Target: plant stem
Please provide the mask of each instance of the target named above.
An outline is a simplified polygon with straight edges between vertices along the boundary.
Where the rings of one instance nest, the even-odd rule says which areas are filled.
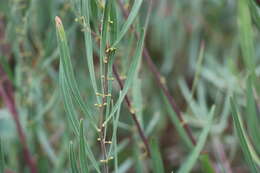
[[[103,162],[104,160],[103,164],[104,162],[103,172],[108,173],[109,171],[107,161],[108,157],[107,159],[107,153],[105,143],[105,127],[103,125],[105,112],[104,105],[106,101],[106,100],[103,96],[102,100],[102,104],[100,108],[100,121],[99,125],[100,131],[100,138],[101,150],[103,157]],[[104,85],[104,87],[105,89],[107,85],[106,84],[107,75],[106,74],[103,81]],[[106,88],[105,91],[104,93],[106,93]]]
[[[13,87],[10,80],[9,80],[7,75],[3,69],[3,68],[0,64],[0,95],[3,99],[3,100],[10,112],[15,123],[19,139],[22,145],[24,158],[29,168],[31,173],[37,173],[36,165],[34,160],[32,157],[27,144],[26,136],[21,125],[16,105],[15,104],[14,92]],[[6,43],[5,44],[0,46],[0,48],[2,52],[6,57],[10,57],[11,55],[10,49],[5,48],[10,46]],[[5,40],[4,35],[4,28],[5,30],[4,24],[2,18],[0,18],[0,42],[4,40]]]
[[[150,149],[147,138],[146,137],[142,128],[141,127],[141,126],[137,118],[137,116],[135,112],[130,110],[132,109],[132,105],[128,96],[126,95],[124,99],[125,99],[128,109],[131,114],[135,124],[136,124],[137,129],[140,136],[145,146],[147,154],[148,154],[148,157],[150,157]],[[124,85],[122,80],[121,80],[117,70],[117,68],[115,64],[113,66],[113,72],[119,85],[121,90],[123,89]]]
[[[171,95],[167,87],[164,85],[159,72],[156,67],[152,61],[152,60],[146,47],[144,47],[144,51],[143,54],[149,68],[153,73],[156,80],[157,85],[161,88],[164,94],[168,100],[172,108],[175,112],[178,117],[179,121],[182,123],[183,127],[185,130],[191,141],[194,146],[196,145],[196,141],[192,133],[190,128],[186,122],[184,120],[181,112],[174,99]]]
[[[10,82],[7,77],[7,76],[3,70],[1,64],[0,66],[0,79],[1,77],[0,86],[0,96],[2,97],[14,120],[18,134],[19,139],[22,145],[24,156],[26,162],[29,168],[31,173],[37,173],[37,171],[35,163],[30,153],[26,140],[26,136],[22,128],[17,110],[15,103],[13,92],[13,90]]]
[[[149,158],[150,156],[150,149],[148,141],[138,120],[136,114],[131,111],[131,103],[129,98],[126,94],[125,99],[125,100],[127,104],[129,111],[131,114],[134,122],[137,128],[139,135],[141,138],[143,142],[147,152]],[[119,85],[121,90],[123,89],[123,81],[121,80],[117,71],[117,68],[115,64],[113,64],[113,72]],[[91,32],[93,36],[97,36],[99,34],[96,34],[96,33],[92,31],[93,32]],[[106,77],[107,79],[107,74]],[[108,94],[107,92],[106,94]],[[101,129],[102,131],[102,128]]]
[[[107,163],[109,159],[107,153],[105,141],[106,141],[106,135],[105,128],[103,124],[104,122],[104,117],[106,114],[106,109],[103,107],[110,105],[107,102],[106,96],[108,95],[108,65],[109,64],[100,62],[100,65],[104,64],[104,73],[103,80],[101,76],[101,79],[103,88],[102,95],[103,93],[102,100],[102,105],[100,109],[101,114],[100,117],[100,137],[101,149],[103,157],[104,163],[103,172],[108,173],[109,171],[108,163]],[[103,60],[103,57],[100,57],[101,61]]]
[[[149,69],[152,73],[154,76],[156,80],[156,85],[157,83],[158,87],[162,89],[163,93],[166,97],[170,104],[172,108],[176,113],[179,120],[182,124],[189,138],[194,146],[196,145],[196,141],[192,133],[190,128],[186,122],[185,122],[181,112],[174,99],[171,95],[166,85],[163,83],[162,78],[159,71],[153,62],[150,55],[148,50],[144,44],[143,55],[143,56],[147,64]],[[118,0],[119,5],[121,10],[122,10],[124,16],[126,19],[129,13],[124,7],[124,6],[120,0]],[[136,38],[139,39],[139,36],[136,31],[134,31],[135,33]]]

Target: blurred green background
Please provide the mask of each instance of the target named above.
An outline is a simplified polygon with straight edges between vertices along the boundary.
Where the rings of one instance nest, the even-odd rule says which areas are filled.
[[[149,51],[153,61],[161,74],[163,80],[180,109],[194,136],[197,140],[207,124],[206,120],[210,113],[211,107],[215,104],[214,119],[203,150],[207,153],[216,172],[224,172],[245,173],[250,171],[240,146],[239,139],[231,115],[230,98],[233,94],[249,139],[257,159],[260,151],[259,122],[259,97],[257,87],[259,83],[260,68],[259,63],[259,32],[255,24],[258,20],[247,22],[244,18],[248,13],[243,13],[243,7],[239,11],[238,4],[245,0],[153,0],[151,15],[147,29],[145,44]],[[59,53],[57,42],[54,16],[60,16],[65,28],[75,75],[82,97],[89,102],[94,103],[95,95],[92,88],[87,66],[83,34],[79,22],[74,21],[78,14],[73,5],[76,1],[62,0],[0,0],[0,47],[1,65],[14,87],[16,106],[18,110],[21,123],[25,132],[29,149],[37,164],[38,172],[70,172],[68,141],[75,141],[77,137],[73,132],[63,105],[59,84]],[[159,146],[165,172],[177,171],[192,151],[185,146],[181,136],[176,129],[174,115],[161,90],[156,84],[155,78],[143,60],[137,77],[128,94],[134,105],[141,125],[148,139],[155,138]],[[122,104],[117,136],[119,152],[119,172],[151,172],[153,163],[142,155],[143,144],[138,135],[135,125],[125,104]],[[5,171],[30,172],[24,161],[21,146],[14,123],[4,100],[0,99],[0,134],[4,149]],[[116,61],[121,76],[126,76],[137,40],[132,36],[131,29],[120,43]],[[97,134],[87,122],[85,129],[87,140],[97,159],[100,157],[100,148],[97,144]],[[148,2],[144,1],[133,27],[137,29],[144,19],[147,12]],[[102,21],[102,7],[97,6],[100,10],[95,19],[92,15],[91,22],[92,29],[98,32],[98,27]],[[254,69],[250,69],[246,64],[248,53],[252,50],[254,55],[253,59]],[[248,77],[255,73],[253,85],[253,96],[249,97]],[[197,161],[191,172],[202,172],[204,166]],[[118,22],[121,27],[124,21],[120,7],[116,6],[118,13]],[[248,114],[250,99],[253,100],[255,114]],[[117,96],[119,89],[118,84],[113,82],[113,94]],[[94,53],[94,65],[98,69],[98,55]],[[126,8],[130,8],[133,1],[123,1]],[[98,46],[94,44],[94,50],[98,53]],[[105,3],[101,0],[96,0],[95,3]],[[85,116],[80,113],[78,119]],[[249,12],[254,9],[249,5]],[[249,47],[252,42],[254,47]]]

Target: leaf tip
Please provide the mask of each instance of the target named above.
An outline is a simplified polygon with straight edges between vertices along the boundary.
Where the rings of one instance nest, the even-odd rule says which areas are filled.
[[[62,26],[62,22],[60,17],[58,16],[56,16],[55,19],[56,27],[58,27],[58,28]]]

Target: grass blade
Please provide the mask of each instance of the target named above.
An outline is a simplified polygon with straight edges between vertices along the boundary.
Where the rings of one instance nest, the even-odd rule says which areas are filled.
[[[236,131],[239,139],[240,144],[246,160],[249,165],[251,172],[255,173],[259,172],[257,170],[257,167],[254,161],[253,160],[252,152],[250,151],[250,147],[249,142],[246,136],[245,131],[243,126],[242,121],[237,111],[237,104],[233,98],[231,98],[230,101],[231,105],[231,109],[232,113],[233,121],[235,128]]]
[[[164,169],[163,163],[159,149],[159,147],[158,142],[154,139],[152,139],[151,142],[151,155],[152,159],[153,171],[155,173],[161,173],[165,172]]]
[[[79,144],[80,142],[79,151],[79,156],[80,164],[81,172],[87,173],[89,172],[88,168],[87,164],[88,165],[86,154],[85,146],[84,133],[83,124],[83,120],[80,120],[80,131],[79,142],[80,140]]]
[[[185,131],[184,127],[181,124],[181,123],[176,114],[173,110],[166,97],[164,96],[166,95],[163,95],[164,103],[166,103],[166,110],[167,110],[169,115],[172,122],[175,126],[177,131],[178,131],[178,133],[182,139],[184,143],[188,148],[192,149],[193,147],[193,145],[190,139]]]
[[[98,162],[96,161],[94,156],[90,148],[90,147],[86,141],[85,142],[84,131],[83,120],[80,120],[80,134],[79,138],[80,144],[80,160],[81,168],[84,173],[87,172],[88,172],[87,161],[86,157],[88,156],[90,160],[90,161],[93,165],[94,169],[95,167],[96,172],[100,173],[100,168],[99,170]]]
[[[68,118],[73,129],[75,133],[75,134],[79,135],[79,123],[77,117],[76,119],[76,114],[74,104],[72,103],[72,99],[70,94],[67,93],[70,93],[67,86],[66,81],[64,75],[63,68],[64,67],[60,66],[60,73],[59,71],[60,77],[60,82],[62,93],[64,100],[64,106],[67,113],[68,114]]]
[[[93,127],[97,129],[96,125],[95,124],[95,120],[91,113],[90,104],[89,106],[88,102],[84,102],[84,101],[81,95],[75,78],[72,66],[72,64],[69,51],[69,47],[68,47],[66,35],[60,17],[55,17],[57,33],[58,44],[60,52],[60,65],[62,69],[63,76],[60,76],[61,80],[65,82],[62,82],[63,87],[66,87],[67,92],[64,92],[64,95],[70,95],[71,99],[77,103],[82,111],[88,119]]]
[[[192,86],[191,93],[191,97],[193,97],[195,91],[197,87],[197,86],[200,76],[202,68],[204,56],[204,51],[205,47],[204,40],[201,44],[201,46],[197,62],[195,71],[195,75]]]
[[[244,61],[246,65],[248,70],[254,70],[255,66],[254,58],[255,58],[253,38],[253,33],[251,20],[250,13],[247,0],[239,0],[238,3],[238,21],[240,32],[240,42],[242,50]]]
[[[112,47],[117,47],[117,45],[121,40],[124,36],[130,27],[134,20],[138,14],[138,12],[142,4],[143,0],[135,0],[134,4],[133,5],[132,9],[129,15],[120,32],[119,33],[117,40],[114,42]]]
[[[3,173],[4,171],[5,166],[4,153],[4,148],[2,138],[0,138],[0,172]]]
[[[108,122],[119,108],[124,98],[133,82],[134,77],[138,67],[138,65],[141,59],[141,55],[142,53],[144,40],[145,34],[144,30],[142,30],[141,37],[141,38],[138,42],[137,46],[136,51],[131,64],[129,68],[129,70],[127,74],[127,78],[125,82],[124,87],[117,101],[112,109],[110,114],[104,123],[104,124],[108,123]]]
[[[73,150],[73,144],[71,141],[69,149],[69,158],[70,162],[71,170],[72,173],[79,173],[78,167],[77,166],[77,162],[75,154]]]
[[[257,88],[258,92],[260,91],[260,86],[256,79],[255,68],[256,61],[256,57],[254,43],[253,29],[252,24],[250,10],[249,6],[250,4],[249,0],[239,0],[238,3],[238,23],[241,49],[242,49],[242,53],[245,65],[247,70],[252,77],[253,82]]]
[[[95,93],[97,93],[98,92],[96,80],[94,67],[93,58],[93,50],[92,39],[90,23],[90,1],[92,0],[83,0],[82,5],[82,13],[84,17],[83,22],[84,33],[85,47],[88,66],[89,71],[90,75],[91,83],[93,87]],[[101,100],[97,100],[100,105]]]
[[[203,172],[208,173],[215,173],[215,171],[213,167],[208,154],[206,154],[202,153],[199,158],[200,162],[201,160],[202,168]]]
[[[259,121],[257,113],[257,107],[254,96],[253,89],[253,84],[252,79],[250,76],[247,81],[247,99],[246,112],[248,119],[247,123],[248,125],[249,134],[251,135],[252,139],[253,143],[254,141],[255,146],[260,146],[260,140],[259,129],[260,131]],[[260,152],[260,148],[255,148],[259,150]]]
[[[205,126],[198,140],[198,142],[196,146],[188,157],[184,164],[183,163],[181,167],[178,171],[178,173],[189,173],[193,167],[199,157],[200,153],[201,152],[206,141],[208,135],[210,131],[210,129],[212,125],[213,118],[215,109],[215,107],[214,105],[211,109],[209,116],[208,122]]]
[[[259,6],[256,2],[255,0],[248,0],[250,1],[249,3],[250,7],[250,11],[252,15],[252,19],[253,18],[255,23],[259,30],[260,26],[260,10]]]
[[[120,114],[120,107],[117,112],[117,114],[115,118],[114,117],[113,126],[112,142],[111,151],[113,146],[114,150],[114,154],[113,152],[114,158],[114,166],[115,172],[118,172],[118,152],[117,137],[117,133],[118,125]]]

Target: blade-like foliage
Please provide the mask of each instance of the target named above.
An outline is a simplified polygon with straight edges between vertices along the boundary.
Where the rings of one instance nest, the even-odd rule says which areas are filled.
[[[152,139],[151,142],[151,155],[152,159],[153,171],[155,173],[163,173],[165,172],[164,169],[163,163],[160,152],[158,142],[154,139]]]
[[[121,105],[124,98],[133,82],[134,77],[137,70],[138,65],[141,58],[143,47],[144,42],[145,34],[144,30],[142,30],[141,37],[139,41],[138,42],[135,54],[133,57],[132,63],[130,65],[129,70],[127,74],[127,78],[125,82],[124,87],[117,101],[113,107],[110,114],[108,118],[106,119],[105,124],[108,123],[108,122],[119,108]]]
[[[200,153],[202,154],[200,155],[199,160],[201,161],[202,169],[204,173],[215,173],[214,167],[213,166],[210,160],[209,154]]]
[[[260,28],[260,10],[259,6],[256,1],[257,0],[249,0],[249,4],[251,15],[252,13],[252,18],[253,18],[255,23],[259,30]]]
[[[143,0],[135,0],[134,4],[133,5],[132,9],[127,19],[119,33],[117,40],[113,43],[112,47],[117,47],[118,44],[124,36],[130,27],[134,20],[138,14],[138,12],[142,4]]]
[[[248,122],[247,120],[249,134],[251,135],[254,146],[260,146],[260,135],[259,133],[260,129],[260,125],[257,110],[257,106],[255,100],[253,90],[253,86],[252,79],[250,76],[247,81],[247,100],[246,111]],[[259,151],[260,151],[260,148],[259,147],[255,148]]]
[[[110,154],[113,149],[114,153],[113,151],[114,161],[114,168],[115,172],[118,172],[118,150],[117,137],[118,125],[120,114],[120,107],[117,112],[117,115],[114,117],[113,122],[113,126],[112,141],[112,146],[110,148],[110,152],[109,152]]]
[[[83,0],[82,3],[82,13],[84,17],[83,20],[83,26],[84,34],[85,46],[87,61],[89,71],[90,75],[91,83],[93,87],[95,93],[99,92],[98,91],[95,74],[93,59],[93,52],[92,37],[91,33],[92,31],[90,25],[90,12],[91,0]],[[101,101],[99,99],[97,100],[100,105]]]
[[[235,127],[236,132],[238,136],[241,147],[242,150],[245,156],[245,159],[249,165],[251,172],[256,173],[258,172],[257,167],[253,159],[253,156],[251,151],[250,150],[249,142],[246,136],[245,131],[243,126],[242,121],[237,111],[237,104],[233,98],[230,99],[232,113],[233,121],[233,123]]]
[[[71,173],[79,173],[78,166],[77,168],[77,163],[76,156],[73,150],[73,144],[71,141],[69,148],[69,156],[71,171]]]
[[[81,169],[81,171],[85,173],[85,172],[89,172],[89,168],[87,160],[87,157],[89,157],[90,161],[95,169],[95,171],[99,173],[101,172],[97,162],[90,148],[90,147],[86,141],[84,135],[84,127],[83,120],[80,120],[80,127],[79,144],[80,142],[79,151],[80,152],[79,154]]]
[[[190,139],[185,131],[184,127],[181,124],[181,123],[176,114],[172,108],[168,101],[165,97],[164,95],[163,97],[166,107],[166,111],[167,109],[168,114],[170,117],[170,119],[175,126],[181,138],[187,147],[191,149],[193,148],[193,145]]]
[[[86,154],[85,146],[84,133],[83,120],[80,120],[80,130],[79,141],[80,145],[79,150],[79,156],[80,164],[81,172],[87,173],[89,172],[87,159]]]
[[[247,70],[252,77],[253,82],[259,93],[260,89],[260,85],[257,81],[255,72],[256,60],[256,56],[254,44],[255,43],[253,34],[253,30],[249,5],[250,7],[251,0],[239,0],[238,3],[238,23],[241,49],[242,49],[243,59]]]
[[[197,160],[198,160],[200,153],[202,150],[204,146],[208,135],[210,131],[210,129],[212,125],[213,118],[215,110],[215,106],[213,106],[210,111],[207,123],[204,128],[200,135],[196,146],[188,157],[187,159],[182,165],[178,171],[178,173],[189,173],[192,169]]]
[[[4,148],[2,138],[0,138],[0,172],[3,173],[4,171],[5,166],[4,153]]]
[[[84,102],[84,101],[78,87],[74,74],[72,64],[70,57],[69,49],[65,32],[61,21],[59,17],[55,18],[56,23],[57,35],[58,43],[60,54],[60,79],[63,93],[65,100],[65,102],[68,101],[65,105],[65,106],[70,112],[75,110],[72,106],[74,102],[76,102],[93,127],[97,128],[95,124],[95,120],[92,114],[91,107],[88,102]],[[70,119],[74,119],[75,121],[72,121],[76,124],[72,125],[77,128],[75,116],[74,118],[72,112],[70,115]]]

